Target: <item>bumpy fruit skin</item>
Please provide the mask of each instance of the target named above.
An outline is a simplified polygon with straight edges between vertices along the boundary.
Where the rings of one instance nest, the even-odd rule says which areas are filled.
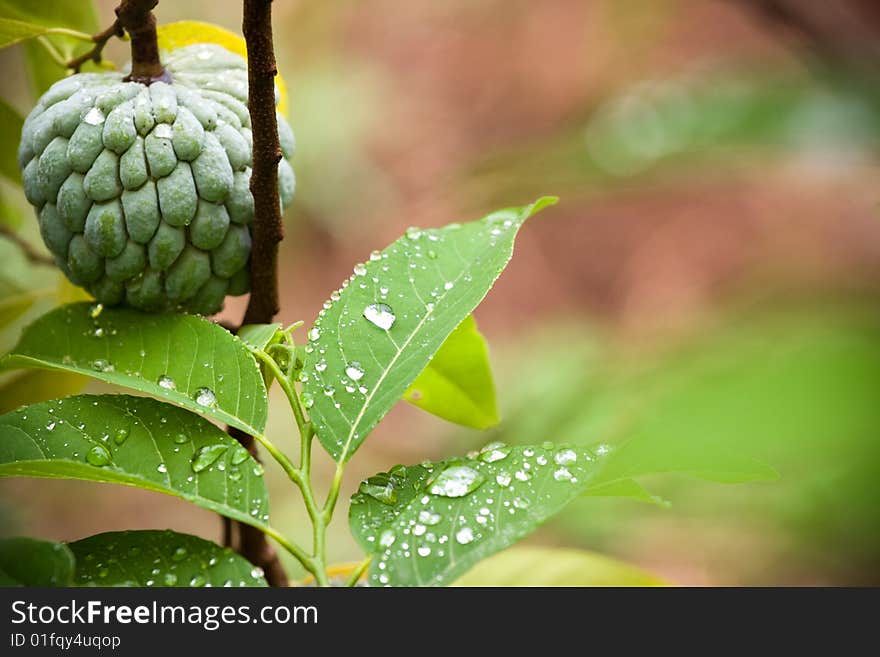
[[[25,121],[18,156],[26,198],[35,207],[43,240],[70,281],[87,289],[104,305],[122,304],[149,311],[181,311],[208,315],[221,310],[226,295],[241,295],[249,290],[248,270],[254,203],[249,187],[252,159],[252,136],[247,105],[247,71],[244,59],[214,44],[198,44],[171,51],[163,61],[173,83],[123,83],[120,73],[78,74],[59,81],[44,94]],[[294,148],[293,132],[279,114],[278,125],[283,158],[277,167],[282,208],[291,202],[296,184],[290,161]]]

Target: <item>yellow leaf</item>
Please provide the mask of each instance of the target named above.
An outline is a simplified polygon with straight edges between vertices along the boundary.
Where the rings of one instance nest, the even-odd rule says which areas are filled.
[[[168,51],[198,43],[211,43],[219,45],[247,60],[246,44],[244,38],[226,29],[213,24],[197,21],[180,21],[162,25],[157,28],[158,40],[160,49]],[[284,117],[288,116],[288,94],[287,87],[283,78],[279,72],[275,79],[279,100],[277,109]]]

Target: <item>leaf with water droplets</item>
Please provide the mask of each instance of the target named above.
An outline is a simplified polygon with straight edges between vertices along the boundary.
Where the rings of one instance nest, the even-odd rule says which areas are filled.
[[[74,574],[74,556],[64,544],[38,539],[22,537],[0,539],[0,586],[71,586]]]
[[[164,399],[250,433],[261,433],[265,426],[268,409],[265,385],[255,360],[244,343],[218,325],[196,316],[175,314],[146,314],[127,309],[107,308],[94,314],[94,304],[80,303],[61,307],[45,315],[26,328],[17,346],[0,363],[0,368],[41,368],[78,373]]]
[[[516,587],[535,586],[585,587],[590,586],[662,586],[668,584],[663,579],[638,567],[594,553],[582,550],[559,548],[517,547],[505,551],[481,562],[465,575],[455,581],[454,586],[479,587],[491,587],[508,586]]]
[[[478,329],[472,314],[466,318],[448,337],[425,368],[404,394],[404,399],[413,405],[451,422],[478,429],[486,429],[498,423],[499,419],[494,385],[486,341]]]
[[[166,530],[138,530],[98,534],[69,544],[77,563],[74,584],[79,586],[124,587],[189,587],[194,586],[267,587],[262,571],[232,550],[198,537]]]
[[[303,371],[304,389],[314,401],[310,414],[320,442],[338,463],[348,460],[383,416],[393,407],[450,335],[484,297],[512,256],[515,234],[529,216],[555,202],[555,198],[542,198],[529,206],[501,210],[473,223],[449,225],[439,229],[413,229],[363,265],[325,308],[314,325]],[[349,363],[358,362],[364,375],[355,382],[345,373]]]
[[[259,464],[249,456],[244,457],[237,442],[214,424],[190,412],[149,398],[120,395],[84,395],[30,405],[0,417],[0,477],[20,476],[76,479],[123,484],[173,495],[231,518],[259,527],[268,523],[268,494]]]
[[[592,481],[606,461],[603,451],[571,446],[508,446],[497,442],[489,444],[471,458],[409,466],[398,466],[367,481],[386,481],[394,489],[383,491],[383,500],[362,487],[352,498],[349,517],[353,535],[364,550],[373,556],[368,579],[370,585],[438,585],[450,583],[479,561],[511,545],[531,532],[591,486]]]

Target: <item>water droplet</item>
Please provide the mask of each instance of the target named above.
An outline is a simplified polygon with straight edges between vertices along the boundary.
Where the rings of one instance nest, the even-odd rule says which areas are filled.
[[[322,360],[315,364],[315,370],[320,373],[321,372],[325,371],[327,367],[326,360],[324,359],[320,359]]]
[[[360,363],[355,361],[351,361],[347,366],[345,370],[346,375],[354,381],[359,381],[364,375],[364,370]]]
[[[431,548],[428,546],[420,546],[417,550],[418,555],[422,557],[426,557],[430,555],[431,553]]]
[[[367,306],[363,312],[363,316],[370,322],[379,328],[387,331],[392,327],[396,320],[394,313],[392,308],[386,304],[382,303],[375,303]]]
[[[554,462],[558,465],[566,465],[574,463],[577,461],[577,455],[575,451],[571,449],[564,449],[557,452],[554,456]]]
[[[100,125],[105,121],[105,117],[102,111],[98,107],[93,107],[87,112],[83,118],[84,122],[90,125]]]
[[[169,390],[176,390],[176,383],[171,377],[166,375],[163,375],[158,378],[157,383],[160,387]]]
[[[125,442],[129,435],[129,429],[124,427],[120,427],[116,432],[114,436],[114,441],[116,445],[121,445]]]
[[[189,585],[192,587],[203,587],[207,582],[206,578],[198,573],[190,579]]]
[[[379,545],[383,547],[389,547],[395,543],[396,537],[395,533],[391,529],[387,529],[383,531],[379,538]]]
[[[163,474],[167,473],[167,467],[165,463],[160,463],[156,468],[158,472]]]
[[[422,231],[419,227],[412,226],[407,228],[405,233],[407,238],[411,240],[418,240],[422,235]]]
[[[442,520],[440,514],[434,512],[429,510],[421,510],[418,517],[420,523],[431,526],[438,524]]]
[[[106,360],[102,359],[95,359],[91,364],[93,370],[100,372],[112,372],[114,369],[113,365]]]
[[[329,385],[324,386],[323,391],[326,396],[333,396],[335,393],[335,387],[332,385],[327,384]]]
[[[318,327],[314,327],[308,331],[308,336],[309,340],[313,342],[319,340],[320,336],[320,330]]]
[[[432,494],[447,497],[462,497],[476,490],[484,481],[484,476],[477,470],[467,465],[453,465],[446,468],[431,482],[429,490]]]
[[[454,283],[450,281],[446,281],[443,286],[446,291],[450,290],[454,287]]]
[[[99,303],[94,305],[90,308],[90,318],[94,319],[98,318],[102,312],[104,308],[103,304]]]
[[[202,387],[195,390],[194,398],[197,404],[207,407],[214,407],[217,403],[216,395],[212,389],[206,387]]]
[[[366,266],[362,263],[357,263],[354,268],[354,274],[358,276],[365,276],[367,272]]]
[[[176,585],[178,581],[177,575],[173,573],[166,573],[163,579],[165,586],[171,587]]]
[[[171,557],[173,561],[180,561],[187,557],[188,553],[186,547],[180,546],[175,549]]]
[[[556,481],[568,481],[572,479],[572,475],[568,469],[564,467],[561,467],[554,471],[553,476]]]
[[[526,509],[531,505],[526,499],[519,497],[515,497],[512,501],[513,506],[517,509]]]
[[[603,456],[608,454],[611,450],[610,446],[606,444],[599,444],[594,450],[595,454],[599,456]]]
[[[505,487],[509,486],[511,482],[512,478],[510,474],[506,471],[502,471],[497,474],[495,478],[499,486]]]
[[[239,445],[234,448],[232,453],[230,457],[230,463],[233,465],[239,465],[248,459],[250,455],[247,449]]]
[[[478,459],[487,463],[493,463],[505,459],[509,454],[511,450],[504,442],[492,442],[483,447],[480,451]]]
[[[524,482],[528,481],[532,478],[528,473],[523,470],[517,470],[514,475],[517,480]]]
[[[52,431],[54,430],[56,426],[56,422],[52,421],[53,422],[49,422],[46,426],[46,428],[48,431]]]
[[[361,483],[358,491],[369,496],[385,504],[392,505],[397,501],[397,497],[394,478],[391,474],[381,473],[369,478]]]
[[[370,257],[370,261],[374,261],[374,262],[379,260],[383,257],[382,256],[381,252],[375,250],[371,252]]]
[[[227,450],[229,446],[221,444],[215,444],[202,447],[196,452],[191,461],[192,470],[197,473],[202,472],[216,462]]]
[[[302,401],[304,408],[308,409],[312,408],[314,404],[314,399],[312,395],[307,392],[303,392],[301,396]]]
[[[420,524],[416,524],[412,530],[412,534],[416,536],[420,536],[424,535],[427,529],[425,525]]]
[[[475,537],[473,531],[470,527],[463,527],[455,534],[456,541],[460,544],[465,545],[472,542]]]
[[[102,467],[110,463],[111,459],[109,451],[102,445],[94,445],[87,453],[85,458],[88,463],[94,466]]]

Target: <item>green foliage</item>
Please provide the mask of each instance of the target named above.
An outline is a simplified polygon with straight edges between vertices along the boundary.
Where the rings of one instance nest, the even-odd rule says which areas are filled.
[[[74,583],[80,586],[128,587],[177,587],[232,586],[265,587],[266,583],[262,572],[229,548],[223,548],[209,541],[190,535],[167,531],[143,530],[104,533],[70,543],[69,547],[76,559],[76,571]]]
[[[15,538],[0,539],[0,586],[69,586],[73,584],[74,568],[74,556],[65,544],[29,538],[17,537]]]
[[[268,520],[268,496],[260,465],[233,439],[214,425],[191,413],[148,398],[104,395],[71,397],[32,405],[0,417],[0,476],[23,476],[78,479],[131,485],[180,497],[200,506],[255,526],[264,526]]]
[[[421,373],[405,392],[404,397],[411,404],[451,422],[478,429],[485,429],[498,423],[499,419],[495,396],[495,389],[488,356],[488,347],[472,316],[468,316],[448,337]]]
[[[11,19],[0,17],[0,48],[4,48],[29,39],[46,34],[49,30],[48,27]]]
[[[479,587],[509,586],[513,587],[536,586],[584,587],[589,586],[661,586],[667,584],[661,578],[633,566],[587,551],[557,548],[516,547],[491,557],[479,563],[469,572],[455,581],[454,586]]]
[[[14,109],[0,98],[0,144],[14,144],[20,136],[23,120]],[[14,150],[10,148],[0,149],[0,175],[15,183],[20,183],[20,175],[17,164]],[[0,214],[7,214],[1,202],[0,204]],[[6,223],[0,217],[0,225]]]
[[[0,0],[0,16],[50,28],[66,28],[89,34],[97,32],[100,27],[92,0],[84,0],[76,2],[67,2],[63,0],[43,0],[39,2],[28,0]],[[38,97],[48,89],[52,84],[66,75],[66,70],[55,61],[44,46],[34,42],[24,43],[25,59],[34,96]],[[64,59],[68,60],[73,57],[78,41],[62,35],[53,35],[45,37]]]
[[[195,316],[181,315],[147,315],[127,309],[104,309],[86,302],[62,307],[42,317],[27,328],[17,346],[0,363],[3,368],[44,368],[78,373],[164,399],[252,434],[259,434],[265,426],[267,414],[266,392],[256,363],[245,345],[220,326]]]
[[[604,461],[606,450],[601,446],[593,450],[545,444],[525,447],[513,447],[491,442],[471,458],[395,468],[365,480],[351,502],[350,523],[353,535],[364,550],[373,555],[369,576],[370,585],[436,585],[450,582],[481,560],[509,546],[532,531],[589,487]]]
[[[514,236],[527,218],[556,200],[545,197],[528,206],[498,211],[474,223],[450,225],[440,229],[413,229],[382,252],[376,252],[367,263],[358,265],[348,284],[337,293],[310,330],[310,347],[303,370],[304,390],[319,440],[337,462],[348,461],[376,424],[394,406],[446,339],[484,297],[512,255]]]

